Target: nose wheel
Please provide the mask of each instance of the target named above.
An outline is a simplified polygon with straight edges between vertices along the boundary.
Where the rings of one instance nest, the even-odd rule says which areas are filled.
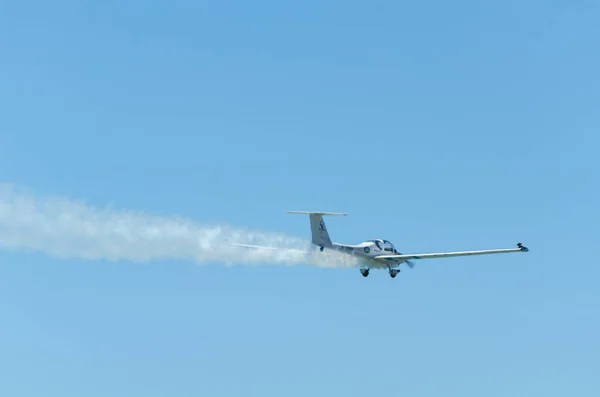
[[[363,276],[363,277],[367,277],[369,274],[369,269],[360,269],[360,271]]]

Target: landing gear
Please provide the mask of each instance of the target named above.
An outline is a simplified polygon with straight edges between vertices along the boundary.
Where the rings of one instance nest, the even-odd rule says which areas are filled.
[[[320,251],[323,252],[324,251],[324,247],[322,246],[320,246]]]
[[[400,271],[401,270],[396,269],[392,269],[390,265],[388,265],[389,273],[391,278],[395,278]]]
[[[400,271],[399,269],[391,269],[390,267],[389,271],[390,277],[395,278]],[[369,270],[368,268],[365,269],[360,269],[360,271],[363,277],[368,277],[370,268]]]

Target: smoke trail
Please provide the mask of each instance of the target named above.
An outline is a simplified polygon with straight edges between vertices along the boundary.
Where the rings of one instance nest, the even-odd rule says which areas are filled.
[[[190,260],[197,263],[246,264],[272,264],[295,265],[304,264],[326,267],[354,267],[358,264],[355,259],[334,252],[311,255],[287,250],[258,250],[231,246],[229,243],[253,244],[307,250],[311,249],[309,241],[276,233],[268,233],[221,225],[205,226],[186,218],[150,215],[134,211],[116,210],[109,208],[95,208],[78,201],[57,197],[40,197],[20,191],[10,184],[0,184],[0,246],[7,248],[32,250],[63,258],[122,260],[137,262],[166,259]]]

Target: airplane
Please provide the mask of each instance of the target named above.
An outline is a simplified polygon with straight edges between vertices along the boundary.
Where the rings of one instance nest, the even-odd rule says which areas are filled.
[[[415,264],[412,260],[491,254],[522,252],[526,252],[530,250],[519,242],[516,248],[495,249],[467,251],[413,254],[404,254],[398,251],[390,241],[383,239],[367,240],[359,244],[344,244],[331,241],[323,216],[347,216],[346,213],[300,211],[285,211],[289,214],[302,214],[309,215],[312,244],[317,245],[322,253],[325,249],[342,252],[349,255],[358,256],[365,265],[359,269],[363,277],[368,277],[370,269],[388,269],[390,277],[395,278],[400,271],[399,266],[405,264],[414,269]],[[260,249],[299,251],[308,254],[316,254],[316,251],[302,251],[293,249],[241,244],[230,244],[235,246]]]

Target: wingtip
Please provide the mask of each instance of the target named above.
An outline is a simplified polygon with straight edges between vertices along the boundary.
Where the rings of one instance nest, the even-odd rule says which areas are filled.
[[[524,252],[528,252],[529,250],[528,248],[524,246],[520,241],[518,244],[517,242],[517,246],[520,250]]]

